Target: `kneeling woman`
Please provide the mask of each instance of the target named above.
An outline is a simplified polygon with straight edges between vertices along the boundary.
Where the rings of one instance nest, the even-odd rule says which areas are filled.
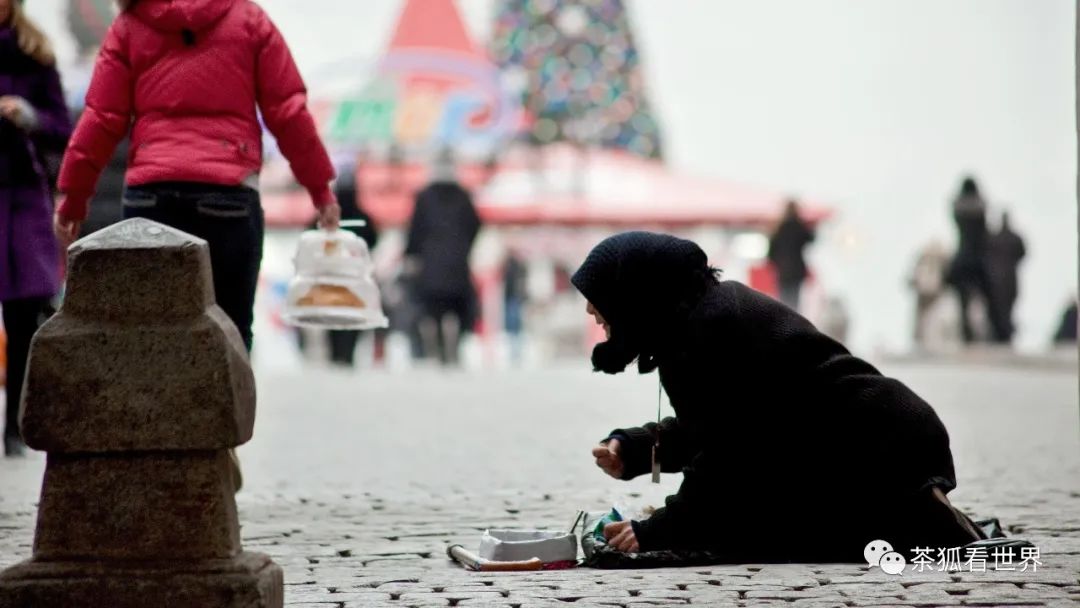
[[[656,370],[677,416],[636,428],[618,429],[592,451],[600,468],[625,481],[650,471],[654,446],[662,472],[684,472],[682,488],[647,520],[611,524],[606,531],[612,546],[630,552],[664,549],[711,549],[737,562],[817,561],[860,562],[867,542],[882,539],[907,556],[914,547],[952,548],[982,538],[969,519],[951,506],[945,495],[957,486],[947,432],[932,408],[902,383],[886,377],[784,305],[735,281],[720,281],[695,243],[666,235],[636,232],[613,236],[596,246],[572,280],[588,301],[588,310],[607,331],[608,340],[596,346],[591,359],[596,370],[616,374],[635,361],[642,374]]]

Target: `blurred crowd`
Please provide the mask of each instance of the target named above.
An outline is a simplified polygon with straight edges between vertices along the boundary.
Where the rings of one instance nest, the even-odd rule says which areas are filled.
[[[1025,241],[1014,228],[1009,210],[1002,209],[996,212],[997,221],[991,226],[992,205],[987,201],[974,177],[965,177],[951,205],[951,215],[956,228],[956,250],[951,252],[941,240],[932,240],[920,250],[908,282],[915,295],[914,339],[917,347],[927,350],[939,349],[959,340],[968,345],[981,343],[1002,346],[1012,346],[1016,333],[1015,308],[1021,293],[1021,267],[1027,253]],[[1075,320],[1070,323],[1068,317],[1075,314],[1075,298],[1068,306],[1053,340],[1057,344],[1075,341]]]

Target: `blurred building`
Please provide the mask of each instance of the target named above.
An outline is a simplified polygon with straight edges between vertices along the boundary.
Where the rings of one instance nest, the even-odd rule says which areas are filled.
[[[485,227],[472,256],[482,312],[477,326],[486,359],[498,359],[498,338],[503,329],[502,262],[511,244],[529,265],[529,329],[548,343],[545,352],[582,351],[600,337],[591,331],[574,292],[555,289],[558,268],[575,268],[595,242],[613,232],[628,229],[651,229],[677,233],[699,241],[726,275],[775,294],[775,284],[765,259],[767,236],[788,198],[780,192],[719,179],[708,179],[677,173],[663,163],[660,133],[650,107],[629,19],[621,0],[589,2],[563,0],[533,1],[509,0],[498,5],[490,55],[470,37],[452,0],[406,0],[388,45],[365,84],[351,93],[311,102],[330,146],[353,151],[358,157],[357,192],[368,214],[388,232],[375,257],[385,278],[396,276],[403,240],[400,234],[411,215],[415,193],[429,181],[429,163],[439,149],[453,148],[459,161],[458,179],[472,193]],[[280,157],[271,157],[262,177],[267,226],[286,230],[310,224],[313,211]],[[818,200],[802,198],[803,216],[813,224],[829,217],[830,209]],[[810,287],[807,312],[826,314],[825,297]],[[267,259],[267,272],[289,266]]]

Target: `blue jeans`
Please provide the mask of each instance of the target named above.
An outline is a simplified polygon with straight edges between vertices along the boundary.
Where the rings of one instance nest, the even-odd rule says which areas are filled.
[[[515,336],[521,333],[523,329],[523,309],[524,303],[522,298],[509,297],[504,300],[504,325],[507,333]]]
[[[264,219],[258,192],[245,186],[228,186],[189,182],[162,182],[126,188],[123,200],[124,219],[140,217],[159,222],[201,238],[208,242],[217,303],[237,327],[247,349],[251,350],[254,302],[263,249]]]

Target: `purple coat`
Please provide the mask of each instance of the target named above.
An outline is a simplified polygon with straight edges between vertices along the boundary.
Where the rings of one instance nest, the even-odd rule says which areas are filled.
[[[26,55],[18,48],[14,32],[8,27],[0,27],[0,97],[12,95],[25,99],[35,110],[37,123],[29,133],[6,119],[0,117],[0,301],[23,298],[50,297],[58,291],[60,275],[59,249],[51,228],[52,204],[47,175],[42,163],[44,155],[62,153],[72,128],[56,68],[42,65]]]

